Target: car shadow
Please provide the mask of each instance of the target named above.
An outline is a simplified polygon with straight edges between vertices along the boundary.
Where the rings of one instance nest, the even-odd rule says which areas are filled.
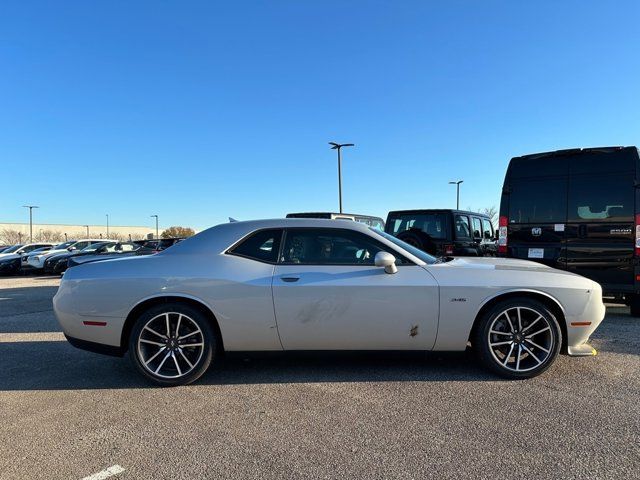
[[[232,354],[219,359],[194,385],[284,384],[337,382],[341,383],[372,382],[500,381],[483,369],[470,352],[431,354],[408,352],[315,352],[311,353],[292,353],[272,355],[254,354]],[[137,372],[127,357],[123,358],[105,356],[76,349],[63,341],[0,342],[0,356],[3,360],[3,368],[0,372],[0,391],[156,388]]]

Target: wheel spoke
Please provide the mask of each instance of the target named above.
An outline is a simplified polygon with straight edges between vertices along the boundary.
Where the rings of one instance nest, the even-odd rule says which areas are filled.
[[[514,328],[510,318],[508,314],[508,312],[504,312],[505,317],[506,317],[509,324],[510,330],[511,328],[511,333],[514,333]]]
[[[166,361],[170,356],[170,354],[168,351],[167,353],[162,360],[154,372],[155,374],[159,374],[158,373]]]
[[[167,313],[165,314],[166,322],[166,327],[167,337],[170,338],[171,336],[170,328],[169,313]]]
[[[181,348],[178,349],[178,350],[180,354],[187,364],[189,365],[190,369],[193,369],[194,365],[190,362],[183,352]]]
[[[495,330],[490,330],[490,333],[500,335],[508,336],[513,335],[509,332],[503,332]]]
[[[489,344],[493,347],[503,345],[511,344],[514,342],[510,340],[508,341],[504,341],[492,343]]]
[[[161,348],[150,358],[145,362],[145,366],[146,364],[147,366],[161,353],[166,350],[166,347],[162,347],[164,348]]]
[[[521,333],[523,333],[525,332],[538,322],[538,321],[544,317],[540,316],[536,319],[536,320],[523,329]]]
[[[506,356],[503,362],[503,365],[506,366],[511,355],[514,349],[515,344],[512,344],[510,348],[509,352]]]
[[[145,325],[144,330],[147,330],[151,332],[157,336],[163,338],[163,339],[168,337],[159,333],[153,329],[148,326],[146,326]]]
[[[527,338],[525,341],[542,350],[546,353],[548,353],[551,351],[539,345],[531,340]]]
[[[180,337],[178,337],[178,340],[182,340],[198,333],[200,333],[199,331],[195,331]]]
[[[530,334],[526,336],[526,339],[529,339],[537,335],[546,331],[546,330],[550,330],[550,327],[548,326],[534,333]]]
[[[182,376],[182,371],[180,367],[176,356],[175,353],[172,353],[171,356],[178,371],[178,375],[181,376]]]
[[[179,335],[179,330],[181,322],[183,316],[184,315],[180,314],[179,315],[176,327],[175,334],[176,339]]]
[[[532,351],[523,344],[522,346],[538,363],[536,364],[540,365],[542,362]]]
[[[521,311],[519,307],[517,308],[518,326],[518,331],[521,331],[522,329],[521,315]]]
[[[203,346],[203,343],[194,343],[192,344],[185,344],[181,345],[182,348],[189,347]]]
[[[519,344],[516,359],[516,371],[520,369],[520,363],[522,347]]]
[[[138,340],[142,343],[145,343],[154,345],[163,347],[166,345],[163,343],[157,342],[149,340],[143,339]]]

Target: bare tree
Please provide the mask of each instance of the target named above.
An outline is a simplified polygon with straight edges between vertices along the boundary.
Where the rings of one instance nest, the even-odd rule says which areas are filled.
[[[13,245],[21,243],[22,239],[23,239],[29,236],[22,235],[19,231],[15,230],[7,229],[3,229],[0,233],[0,243],[8,245]]]

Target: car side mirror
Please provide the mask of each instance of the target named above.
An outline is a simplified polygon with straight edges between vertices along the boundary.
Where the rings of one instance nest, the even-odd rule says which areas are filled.
[[[71,247],[71,246],[66,249],[70,252],[71,252],[77,249],[75,247]]]
[[[395,264],[396,259],[393,255],[387,252],[381,251],[375,255],[374,264],[378,267],[384,267],[384,271],[389,274],[393,274],[397,273],[397,267]]]

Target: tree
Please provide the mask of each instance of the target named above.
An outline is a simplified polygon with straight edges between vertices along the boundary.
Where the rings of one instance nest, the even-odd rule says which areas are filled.
[[[479,210],[479,213],[481,213],[485,214],[490,217],[491,221],[495,227],[497,226],[498,216],[498,212],[496,206],[492,206],[490,207],[484,208]]]
[[[161,233],[161,237],[164,238],[189,237],[195,235],[195,231],[192,228],[179,226],[172,226],[165,230]]]

